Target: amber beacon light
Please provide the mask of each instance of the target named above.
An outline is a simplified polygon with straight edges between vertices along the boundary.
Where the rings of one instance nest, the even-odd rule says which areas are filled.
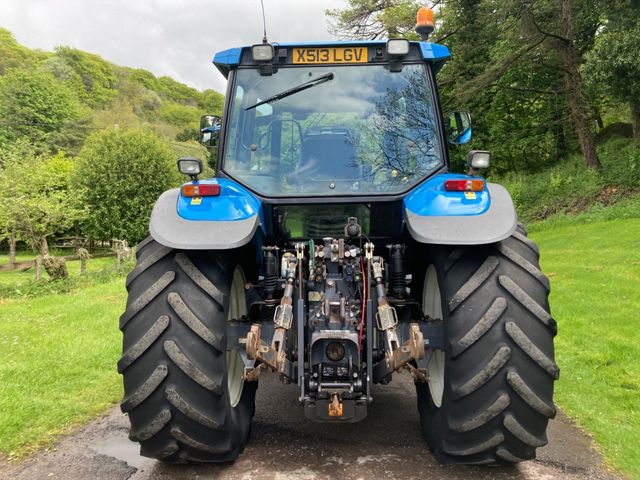
[[[418,10],[415,31],[419,34],[422,41],[426,41],[431,33],[433,32],[435,27],[434,20],[434,13],[429,7],[423,6]]]

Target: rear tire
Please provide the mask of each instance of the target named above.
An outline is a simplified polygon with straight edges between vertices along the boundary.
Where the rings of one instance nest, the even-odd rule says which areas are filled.
[[[538,266],[538,247],[527,238],[524,228],[520,227],[510,238],[493,245],[440,249],[433,259],[441,294],[445,328],[444,387],[439,406],[427,384],[416,384],[422,430],[432,451],[441,462],[452,464],[507,464],[535,458],[535,449],[547,444],[546,429],[549,418],[554,418],[556,411],[552,399],[554,382],[560,374],[554,359],[553,339],[557,330],[556,323],[550,315],[548,302],[549,282]]]
[[[169,462],[221,462],[233,460],[241,453],[249,437],[257,383],[241,384],[239,379],[230,378],[228,373],[242,374],[242,368],[233,368],[235,352],[227,352],[226,333],[229,314],[239,317],[246,312],[246,301],[244,297],[244,276],[229,252],[181,252],[161,245],[148,237],[138,247],[137,265],[127,278],[128,297],[126,310],[120,318],[120,327],[123,332],[123,355],[118,364],[118,370],[123,376],[125,394],[120,409],[128,414],[131,424],[130,439],[141,443],[141,455]]]

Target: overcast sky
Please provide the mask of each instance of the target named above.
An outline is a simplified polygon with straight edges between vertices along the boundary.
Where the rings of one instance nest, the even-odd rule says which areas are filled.
[[[228,48],[259,43],[262,38],[262,18],[259,0],[0,0],[0,26],[9,29],[20,43],[29,47],[50,50],[59,45],[71,46],[97,54],[116,64],[146,69],[158,76],[167,75],[199,89],[212,88],[224,93],[225,81],[210,62],[214,53]],[[275,42],[324,40],[330,38],[324,9],[344,6],[344,0],[264,0],[269,40]]]

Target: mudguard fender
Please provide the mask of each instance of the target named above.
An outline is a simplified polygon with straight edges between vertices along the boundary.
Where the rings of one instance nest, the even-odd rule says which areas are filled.
[[[220,196],[210,197],[199,197],[195,200],[181,196],[179,188],[164,192],[157,201],[152,211],[149,228],[150,235],[159,243],[172,248],[190,250],[223,250],[236,248],[251,242],[259,226],[263,225],[261,203],[253,194],[232,181],[224,179],[203,180],[199,184],[218,183],[221,187]]]
[[[509,237],[517,229],[517,215],[511,197],[505,188],[499,184],[487,183],[484,191],[478,193],[474,199],[467,201],[461,192],[444,192],[444,180],[451,178],[466,178],[461,176],[445,175],[436,177],[417,189],[404,200],[404,220],[410,235],[417,241],[423,243],[453,245],[474,245],[495,243]]]

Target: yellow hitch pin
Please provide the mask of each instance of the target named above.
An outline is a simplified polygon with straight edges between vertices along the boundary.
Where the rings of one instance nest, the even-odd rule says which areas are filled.
[[[339,398],[339,394],[332,394],[332,400],[328,408],[328,413],[329,417],[343,417],[343,405]]]

